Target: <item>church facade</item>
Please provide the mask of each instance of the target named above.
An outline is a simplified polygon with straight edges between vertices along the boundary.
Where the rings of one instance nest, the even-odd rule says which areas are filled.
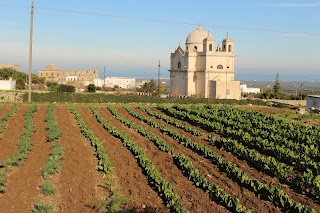
[[[234,41],[229,38],[229,33],[227,36],[222,42],[222,46],[219,45],[216,47],[215,41],[211,34],[211,33],[199,26],[196,30],[192,31],[187,37],[185,50],[179,45],[175,52],[171,54],[170,74],[171,94],[173,96],[201,97],[205,98],[222,99],[240,99],[240,81],[234,80],[234,63],[235,59],[234,48]]]

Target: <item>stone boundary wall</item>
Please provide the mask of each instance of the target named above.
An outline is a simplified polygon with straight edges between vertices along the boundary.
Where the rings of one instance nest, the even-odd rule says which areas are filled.
[[[24,92],[18,91],[0,91],[0,102],[20,102],[24,101],[22,99],[22,95],[23,97]]]
[[[281,103],[288,104],[290,105],[302,107],[306,107],[306,100],[286,100],[276,99],[272,99],[270,100],[276,102]]]

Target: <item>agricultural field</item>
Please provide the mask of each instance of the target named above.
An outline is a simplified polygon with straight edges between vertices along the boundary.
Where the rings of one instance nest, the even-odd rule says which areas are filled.
[[[235,212],[320,212],[320,155],[319,151],[320,137],[319,125],[306,124],[296,119],[286,118],[268,113],[268,108],[204,104],[185,105],[181,104],[168,105],[128,104],[1,104],[0,108],[0,212]]]

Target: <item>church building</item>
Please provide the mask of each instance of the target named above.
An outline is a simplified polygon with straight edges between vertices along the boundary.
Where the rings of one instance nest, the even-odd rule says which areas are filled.
[[[179,96],[198,97],[218,99],[240,99],[240,81],[234,81],[234,63],[235,59],[234,48],[234,41],[230,39],[229,34],[227,36],[222,42],[222,46],[215,46],[215,41],[210,32],[199,26],[196,30],[192,31],[187,37],[185,50],[179,45],[175,52],[171,53],[170,78],[172,96]]]

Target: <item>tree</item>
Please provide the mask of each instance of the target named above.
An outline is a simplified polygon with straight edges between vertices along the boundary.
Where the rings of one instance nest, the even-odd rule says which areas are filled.
[[[58,89],[58,92],[62,92],[73,93],[75,92],[75,87],[70,85],[61,84]]]
[[[22,79],[18,79],[16,82],[16,89],[19,90],[24,90],[25,88],[25,83]]]
[[[277,72],[274,88],[273,86],[274,92],[274,93],[278,94],[281,93],[281,87],[279,79],[279,75]]]
[[[97,92],[96,91],[96,86],[93,84],[89,84],[87,87],[88,92],[93,93]]]
[[[51,91],[58,92],[59,88],[60,85],[56,82],[48,81],[47,80],[46,85],[49,91]]]
[[[156,85],[154,80],[152,78],[150,81],[143,84],[142,88],[145,93],[154,93],[154,92],[156,89]]]

